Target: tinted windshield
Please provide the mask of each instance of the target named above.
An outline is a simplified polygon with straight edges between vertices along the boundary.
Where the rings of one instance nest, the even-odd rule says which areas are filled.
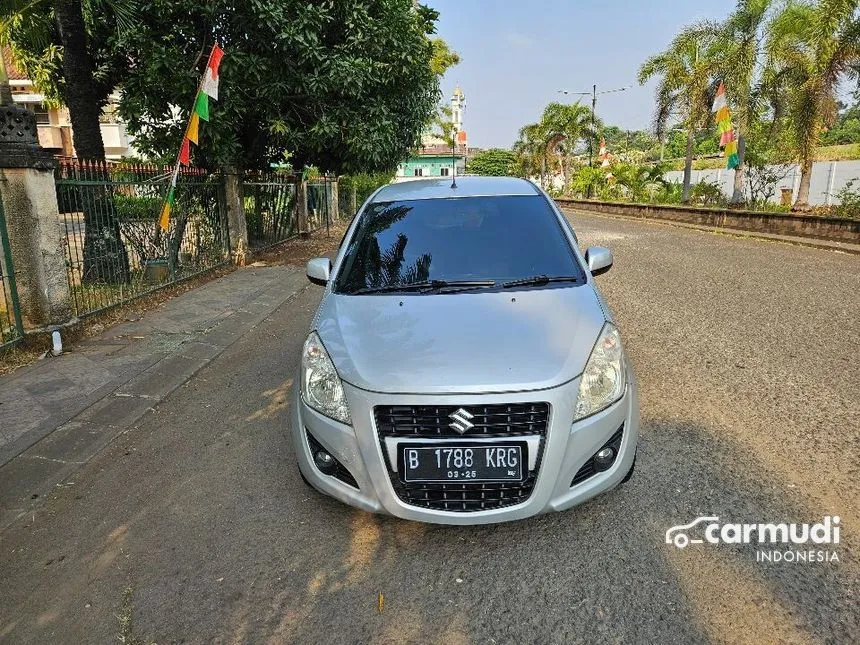
[[[352,293],[362,289],[405,285],[435,280],[448,281],[493,281],[499,284],[536,275],[584,277],[555,213],[542,195],[526,196],[501,196],[385,202],[370,204],[348,246],[342,267],[334,285],[335,293]]]

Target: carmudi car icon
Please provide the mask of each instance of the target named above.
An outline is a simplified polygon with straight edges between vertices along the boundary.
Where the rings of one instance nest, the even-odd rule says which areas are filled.
[[[682,549],[691,544],[699,544],[703,543],[703,539],[692,539],[687,535],[686,531],[702,523],[709,522],[716,522],[720,518],[709,516],[698,517],[698,518],[689,524],[674,526],[667,530],[665,540],[666,544],[673,544],[678,548]]]

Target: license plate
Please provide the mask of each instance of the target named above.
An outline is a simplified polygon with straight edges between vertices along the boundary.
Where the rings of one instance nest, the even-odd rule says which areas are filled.
[[[445,446],[404,447],[402,452],[404,480],[408,482],[460,482],[519,481],[523,479],[523,449],[521,445],[449,445]]]

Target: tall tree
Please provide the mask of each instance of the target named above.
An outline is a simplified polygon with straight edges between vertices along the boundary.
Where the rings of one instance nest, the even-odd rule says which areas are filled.
[[[696,130],[710,126],[713,75],[716,39],[714,35],[716,28],[712,23],[697,23],[682,30],[673,40],[665,51],[647,59],[639,70],[638,81],[642,85],[654,77],[660,78],[656,89],[655,133],[661,141],[664,137],[669,123],[675,119],[679,119],[687,131],[687,139],[682,201],[689,202],[693,154]]]
[[[336,172],[362,172],[393,169],[416,143],[439,98],[438,78],[431,66],[434,48],[431,38],[433,12],[408,0],[344,0],[334,3],[307,3],[300,0],[286,0],[238,5],[232,2],[188,3],[177,0],[139,0],[141,17],[137,28],[123,42],[128,58],[134,62],[124,78],[121,111],[141,148],[152,155],[174,150],[182,134],[182,124],[170,116],[191,101],[205,56],[200,56],[217,38],[226,51],[221,73],[223,91],[210,124],[201,132],[201,146],[195,150],[197,161],[207,165],[233,164],[243,167],[266,167],[289,150],[294,166],[310,164]]]
[[[59,34],[63,47],[63,73],[65,92],[64,99],[69,111],[75,148],[78,157],[89,160],[105,160],[104,145],[100,125],[100,117],[106,95],[102,97],[98,95],[93,73],[94,65],[87,43],[88,39],[80,0],[55,0],[54,8]]]
[[[541,128],[546,140],[546,157],[558,156],[565,188],[569,182],[574,154],[581,145],[597,135],[591,129],[591,109],[578,103],[568,104],[553,102],[546,106],[541,118]],[[597,123],[595,129],[600,130]]]
[[[0,44],[0,107],[7,106],[11,106],[13,103],[7,68],[6,68],[4,52],[2,50],[2,44]]]
[[[518,173],[526,178],[539,177],[540,186],[545,188],[545,183],[547,168],[547,137],[541,123],[534,123],[523,126],[520,130],[518,138],[513,148],[517,156]]]
[[[801,177],[794,209],[803,210],[808,208],[809,193],[814,155],[823,129],[835,120],[837,109],[836,93],[841,79],[852,76],[857,77],[860,60],[860,19],[857,0],[820,0],[816,3],[789,1],[770,24],[767,45],[768,63],[774,77],[780,78],[787,89],[788,106],[796,156],[800,163]]]
[[[714,74],[725,84],[727,97],[732,109],[733,121],[738,133],[738,155],[739,163],[734,172],[733,190],[730,203],[741,204],[745,202],[745,156],[748,134],[757,116],[756,85],[756,73],[761,61],[763,51],[764,29],[772,0],[738,0],[735,10],[718,28],[715,33],[717,39]]]
[[[75,151],[79,158],[90,161],[104,161],[105,155],[100,123],[102,110],[120,74],[119,56],[114,53],[112,61],[96,60],[93,51],[103,51],[99,45],[116,36],[117,31],[133,12],[130,7],[131,0],[84,0],[57,0],[40,2],[31,0],[1,0],[0,5],[0,42],[9,44],[16,62],[23,67],[51,103],[63,103],[68,107]],[[107,187],[96,196],[97,186],[87,187],[93,199],[82,200],[85,224],[82,279],[88,283],[100,282],[123,283],[129,279],[129,265],[114,207],[111,190]],[[111,179],[106,176],[101,178],[106,185]]]
[[[491,148],[482,151],[474,155],[467,163],[467,172],[472,174],[488,176],[511,176],[515,174],[516,154],[510,150],[495,148]]]

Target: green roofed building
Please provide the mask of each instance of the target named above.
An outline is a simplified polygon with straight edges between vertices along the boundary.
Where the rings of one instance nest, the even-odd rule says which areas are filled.
[[[420,150],[414,153],[398,166],[397,173],[398,178],[439,177],[452,176],[452,166],[456,164],[456,172],[458,176],[465,174],[465,155],[461,149],[452,156],[450,146],[447,152],[438,151]]]
[[[460,88],[456,87],[451,97],[450,118],[456,144],[452,151],[452,141],[446,141],[431,132],[429,128],[422,138],[422,145],[397,167],[397,179],[402,180],[424,177],[446,177],[452,175],[452,167],[456,167],[456,176],[465,174],[466,159],[469,152],[467,134],[463,127],[463,117],[465,106],[465,96]]]

